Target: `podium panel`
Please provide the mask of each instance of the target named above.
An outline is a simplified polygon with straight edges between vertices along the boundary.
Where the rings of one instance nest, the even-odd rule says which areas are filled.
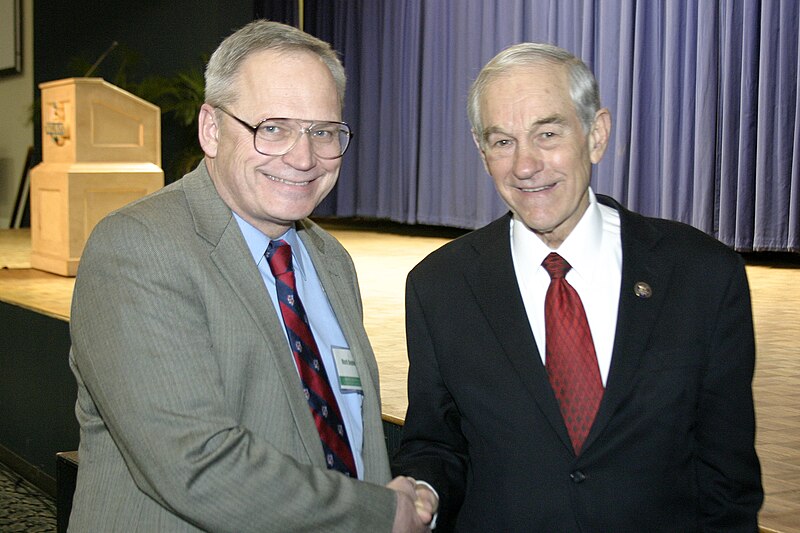
[[[150,162],[160,166],[161,162],[160,141],[160,108],[98,78],[72,78],[39,84],[42,93],[43,149],[43,161],[51,163],[68,162]]]
[[[158,107],[98,78],[70,78],[41,84],[42,98],[42,112],[43,162],[31,170],[31,264],[33,268],[67,276],[74,276],[85,242],[94,226],[108,213],[163,187],[164,179],[161,163],[160,138],[160,111]]]
[[[111,164],[95,164],[89,163],[57,164],[39,165],[31,170],[31,267],[64,276],[75,276],[84,245],[95,225],[108,213],[163,187],[163,173],[159,167],[149,163]]]

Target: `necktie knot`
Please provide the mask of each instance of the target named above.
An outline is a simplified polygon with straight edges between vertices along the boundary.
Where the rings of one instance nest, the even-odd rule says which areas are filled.
[[[552,279],[564,278],[569,270],[571,269],[571,266],[565,259],[555,252],[551,252],[544,260],[542,264]]]
[[[272,273],[275,278],[292,270],[291,246],[286,241],[282,240],[274,240],[269,243],[266,252],[266,257]]]

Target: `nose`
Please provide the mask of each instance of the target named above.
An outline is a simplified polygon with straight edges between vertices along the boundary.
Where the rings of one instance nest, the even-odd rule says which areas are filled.
[[[513,172],[515,177],[519,179],[530,179],[543,168],[543,161],[541,149],[526,141],[519,141],[515,148],[513,164]]]
[[[303,130],[290,150],[282,156],[284,161],[291,166],[299,170],[308,170],[312,168],[316,165],[317,160],[313,150],[308,131]]]

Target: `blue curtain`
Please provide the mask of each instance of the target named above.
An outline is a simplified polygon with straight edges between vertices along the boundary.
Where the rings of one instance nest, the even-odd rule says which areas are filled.
[[[346,155],[339,185],[316,214],[346,217],[386,218],[400,222],[477,228],[507,210],[498,198],[473,145],[465,112],[467,89],[481,67],[502,48],[523,40],[551,42],[572,51],[591,67],[599,80],[602,100],[613,116],[612,140],[604,160],[596,167],[591,186],[641,213],[687,222],[741,251],[800,251],[800,32],[797,27],[800,9],[796,0],[422,0],[304,0],[305,29],[330,42],[341,52],[349,78],[345,118],[358,132],[351,152]]]

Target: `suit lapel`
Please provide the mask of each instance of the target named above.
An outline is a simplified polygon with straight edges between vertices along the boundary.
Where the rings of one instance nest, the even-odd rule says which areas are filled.
[[[600,202],[616,208],[620,215],[622,246],[622,271],[618,313],[612,359],[603,399],[593,426],[583,449],[587,449],[609,422],[634,387],[641,358],[645,352],[650,335],[665,300],[671,275],[671,261],[666,257],[662,257],[655,248],[661,234],[646,218],[627,210],[610,198],[598,195]],[[636,288],[639,283],[645,283],[651,290],[650,296],[644,296]]]
[[[297,224],[298,233],[308,252],[326,295],[348,344],[355,361],[363,387],[363,404],[362,421],[364,430],[363,442],[364,480],[383,483],[388,481],[389,471],[386,459],[386,445],[383,438],[378,370],[367,336],[363,329],[363,310],[357,305],[353,305],[354,301],[352,294],[356,290],[355,298],[359,298],[349,269],[350,259],[341,253],[341,248],[337,246],[327,246],[321,229],[308,219]]]
[[[251,316],[264,337],[265,352],[272,356],[279,371],[279,377],[288,400],[292,417],[299,433],[310,461],[324,468],[324,456],[318,434],[297,378],[297,373],[292,358],[275,352],[276,348],[286,344],[281,323],[278,318],[250,252],[230,209],[220,198],[203,163],[198,169],[184,178],[184,188],[198,235],[208,241],[212,246],[210,258],[241,303]]]
[[[467,280],[475,295],[476,300],[501,346],[506,357],[541,411],[565,445],[571,449],[571,444],[554,394],[529,324],[514,270],[511,252],[509,233],[510,214],[491,224],[477,235],[474,244],[476,256],[473,269],[468,269]]]
[[[634,387],[641,358],[665,298],[671,271],[671,261],[655,252],[655,247],[662,234],[643,217],[627,210],[611,199],[598,194],[600,201],[617,209],[620,215],[622,238],[623,260],[618,317],[611,366],[603,399],[591,431],[584,446],[586,451],[609,422]],[[513,268],[508,231],[509,215],[492,223],[475,238],[474,245],[476,255],[473,268],[467,270],[468,281],[493,332],[503,348],[504,353],[553,429],[571,451],[572,446],[538,349],[529,326]],[[634,290],[638,282],[645,282],[652,290],[650,297],[642,297]]]

